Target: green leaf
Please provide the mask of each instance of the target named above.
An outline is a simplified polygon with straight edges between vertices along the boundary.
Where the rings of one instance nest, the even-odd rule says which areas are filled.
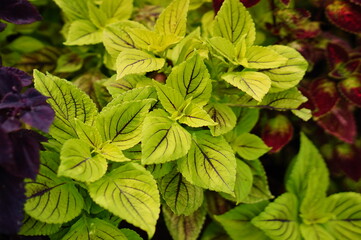
[[[60,73],[66,73],[75,72],[81,69],[83,65],[83,58],[78,55],[78,54],[71,52],[60,56],[57,60],[57,62],[55,72]]]
[[[49,74],[46,75],[34,69],[35,88],[44,95],[50,97],[47,101],[51,106],[55,112],[56,115],[53,123],[48,132],[57,140],[62,143],[71,138],[78,138],[74,127],[74,119],[76,118],[87,124],[92,124],[97,114],[97,109],[94,103],[87,94],[81,91],[72,84],[72,83]]]
[[[268,77],[268,76],[259,72],[249,71],[244,71],[240,72],[236,72],[228,73],[222,75],[222,80],[223,79],[232,85],[240,89],[245,92],[256,100],[261,101],[262,99],[269,90],[271,85],[271,81]]]
[[[126,75],[134,73],[140,73],[149,72],[161,69],[165,63],[165,60],[162,58],[157,58],[150,54],[140,50],[134,49],[128,49],[123,51],[118,55],[117,60],[117,77],[120,78],[124,77]]]
[[[150,171],[154,178],[157,179],[161,178],[169,173],[175,168],[176,168],[176,162],[174,161],[170,162],[168,162],[161,164],[155,164],[147,165],[146,168],[149,172]]]
[[[191,103],[185,108],[185,110],[181,113],[183,113],[181,119],[180,117],[178,121],[181,123],[187,124],[188,126],[193,127],[212,126],[217,125],[208,114],[208,113],[199,106],[195,104]]]
[[[143,240],[143,238],[141,238],[137,232],[133,230],[125,228],[120,229],[120,231],[125,235],[128,240]]]
[[[266,145],[261,138],[253,134],[248,133],[244,133],[236,138],[232,144],[234,150],[243,158],[247,160],[253,160],[257,159],[261,156],[268,152],[271,148]]]
[[[124,93],[135,88],[142,87],[144,87],[152,84],[152,80],[149,78],[145,76],[137,74],[131,74],[126,76],[121,79],[114,80],[116,79],[116,74],[115,74],[108,80],[104,84],[109,92],[112,96],[114,98],[115,98],[119,95]]]
[[[214,221],[210,222],[212,223],[206,225],[204,230],[201,236],[200,240],[213,240],[217,239],[226,240],[231,240],[231,239],[222,226],[221,226]]]
[[[244,66],[248,68],[261,69],[266,69],[279,67],[283,65],[287,62],[288,58],[285,57],[279,54],[275,51],[268,47],[257,46],[253,46],[249,48],[248,47],[245,58],[247,59],[247,65]]]
[[[228,132],[234,128],[236,124],[237,118],[235,114],[231,108],[224,104],[211,102],[205,106],[205,109],[208,114],[211,118],[217,125],[213,126],[209,126],[209,128],[213,136],[218,136],[224,134]]]
[[[301,108],[303,109],[291,110],[293,114],[294,114],[298,117],[305,121],[307,121],[312,118],[312,114],[311,110],[306,108]]]
[[[96,121],[96,125],[99,130],[104,141],[108,140],[113,143],[114,143],[122,150],[124,150],[132,147],[139,143],[141,139],[141,133],[144,119],[150,107],[152,100],[142,100],[138,101],[126,102],[120,105],[104,109],[99,115]]]
[[[78,137],[80,139],[85,143],[86,143],[90,146],[91,146],[95,148],[99,147],[102,143],[102,139],[98,129],[96,127],[86,124],[80,120],[78,119],[74,119],[75,125],[75,130]]]
[[[79,181],[88,182],[92,182],[97,180],[102,177],[105,173],[107,169],[107,163],[105,158],[100,155],[93,156],[90,149],[89,145],[85,143],[79,139],[70,139],[65,142],[62,148],[60,157],[61,161],[58,172],[58,176],[64,176],[69,177],[75,179]]]
[[[266,235],[273,239],[284,240],[300,240],[301,237],[298,220],[298,203],[297,198],[294,194],[290,193],[284,193],[267,206],[263,212],[252,220],[252,224],[264,231]]]
[[[214,218],[223,226],[226,231],[233,239],[262,240],[267,240],[268,238],[262,231],[254,226],[251,222],[251,220],[262,212],[268,204],[268,201],[264,201],[254,204],[243,204],[239,205],[227,212],[221,215],[215,215]]]
[[[268,46],[268,48],[273,50],[282,56],[288,59],[286,63],[276,68],[269,69],[261,71],[265,74],[272,80],[270,92],[280,91],[291,88],[297,85],[303,77],[308,67],[308,63],[302,56],[299,52],[292,48],[287,46],[279,45],[274,45],[272,46]]]
[[[234,193],[234,188],[236,177],[236,160],[232,149],[231,148],[222,136],[214,137],[207,131],[201,131],[193,133],[193,139],[190,150],[186,156],[178,161],[179,170],[188,181],[193,184],[211,190],[224,192],[233,195]]]
[[[167,85],[180,92],[184,99],[192,98],[192,102],[197,104],[203,106],[208,103],[212,90],[212,86],[209,73],[202,59],[198,54],[194,54],[194,56],[188,59],[184,62],[177,66],[173,68],[170,74],[167,79]]]
[[[98,152],[101,156],[109,160],[116,162],[121,162],[130,161],[130,159],[125,156],[124,155],[122,149],[122,148],[117,145],[117,142],[113,142],[115,143],[108,143],[104,144]]]
[[[176,122],[170,119],[165,111],[161,110],[156,110],[147,115],[145,120],[143,129],[142,134],[142,163],[146,164],[163,163],[175,160],[185,155],[189,151],[191,143],[191,136],[188,131],[187,131]]]
[[[335,239],[322,225],[316,224],[308,225],[303,223],[300,225],[300,229],[303,239],[312,240],[335,240]]]
[[[159,189],[166,203],[170,208],[176,215],[183,215],[187,216],[191,214],[197,210],[201,206],[203,202],[203,189],[192,184],[187,181],[180,173],[175,170],[161,178],[159,182]]]
[[[307,137],[303,134],[301,134],[301,145],[299,153],[295,159],[293,164],[291,164],[292,167],[290,173],[286,182],[286,189],[290,192],[296,195],[300,201],[306,197],[307,189],[310,187],[309,184],[313,185],[314,192],[308,194],[310,198],[315,197],[319,194],[324,196],[329,184],[329,180],[328,171],[324,161],[322,157],[317,149]],[[317,181],[312,182],[308,181],[309,176],[310,178],[310,173],[317,174]]]
[[[185,239],[190,240],[194,240],[198,239],[198,237],[201,231],[206,218],[206,209],[203,207],[200,208],[192,214],[188,216],[180,215],[179,216],[173,213],[167,206],[163,206],[162,210],[165,222],[170,234],[174,240],[183,240]]]
[[[307,98],[303,96],[301,92],[296,88],[292,88],[281,92],[267,94],[264,98],[260,104],[262,106],[268,106],[268,108],[281,111],[290,110],[295,110],[303,103],[307,101]]]
[[[67,18],[71,21],[77,20],[80,19],[88,19],[88,13],[87,0],[67,1],[69,0],[54,0],[54,1],[61,9],[65,14]]]
[[[345,193],[340,193],[331,195],[327,199],[326,206],[327,212],[332,213],[332,218],[327,222],[324,225],[328,232],[337,239],[351,239],[349,240],[358,239],[361,235],[361,194],[353,192],[349,192]]]
[[[155,81],[154,80],[154,85],[156,89],[158,97],[164,109],[170,114],[177,113],[182,110],[181,108],[185,102],[183,97],[178,90],[175,89],[166,85],[164,85]]]
[[[225,0],[221,8],[217,14],[215,20],[213,28],[213,32],[214,36],[219,36],[229,40],[234,44],[242,38],[244,35],[247,46],[251,46],[254,42],[256,34],[255,29],[254,23],[251,16],[243,5],[237,0]]]
[[[35,181],[31,180],[26,180],[26,185],[25,185],[27,200],[24,207],[26,213],[33,218],[46,223],[55,224],[67,222],[73,219],[79,215],[83,207],[83,199],[81,195],[78,191],[74,183],[68,179],[57,176],[57,170],[59,158],[57,154],[49,152],[42,152],[41,157],[41,163],[39,173]]]
[[[148,233],[149,238],[151,238],[155,231],[155,227],[160,211],[160,203],[159,194],[156,183],[151,174],[144,168],[137,164],[129,163],[115,169],[97,181],[89,184],[89,192],[92,199],[98,204],[111,212],[117,216],[138,227],[144,230]]]
[[[251,188],[250,192],[246,198],[242,199],[243,204],[244,203],[255,203],[273,198],[273,197],[269,189],[266,173],[261,162],[258,160],[254,160],[252,161],[248,161],[242,162],[247,164],[250,168],[252,172],[253,176],[252,188]]]
[[[165,35],[172,35],[179,36],[183,37],[186,32],[186,27],[187,15],[189,4],[189,0],[173,0],[167,7],[160,15],[156,22],[154,29],[157,33]]]
[[[133,10],[133,0],[115,0],[117,1],[111,0],[103,0],[100,6],[100,8],[106,15],[109,19],[113,18],[119,21],[120,20],[124,20],[129,19],[131,15]]]
[[[237,159],[236,179],[234,193],[235,191],[235,199],[237,203],[237,204],[243,201],[250,193],[252,189],[253,179],[253,174],[251,168],[245,163],[241,160]]]
[[[236,56],[236,52],[235,47],[230,40],[227,39],[222,37],[214,37],[209,39],[208,38],[208,42],[212,48],[213,49],[214,49],[216,53],[223,57],[227,59],[232,63],[236,64],[238,62],[235,62]]]
[[[243,133],[247,133],[251,131],[254,127],[258,121],[259,117],[259,109],[251,108],[240,108],[239,107],[240,111],[239,115],[237,119],[237,124],[235,128],[234,127],[234,132],[239,135]]]
[[[63,43],[66,45],[85,45],[96,44],[102,42],[102,31],[97,28],[93,23],[87,20],[76,20],[70,24],[66,42]]]
[[[72,225],[69,231],[62,239],[65,240],[91,239],[115,240],[127,240],[126,236],[119,229],[108,222],[97,218],[88,218],[84,216],[80,218],[77,222]]]
[[[19,233],[20,235],[29,236],[49,235],[54,233],[60,230],[61,224],[48,224],[37,220],[27,215],[25,215],[22,226],[21,227]]]
[[[94,3],[90,1],[88,1],[89,21],[90,20],[97,28],[101,28],[105,26],[107,21],[107,17],[105,13],[97,7],[96,7]]]

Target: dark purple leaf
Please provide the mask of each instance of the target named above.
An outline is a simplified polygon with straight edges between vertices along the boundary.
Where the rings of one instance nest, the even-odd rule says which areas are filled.
[[[4,131],[8,133],[16,131],[20,129],[21,129],[21,125],[22,125],[20,121],[17,117],[14,117],[10,116],[12,117],[8,117],[1,123],[1,127],[3,130]]]
[[[354,75],[340,82],[339,81],[338,87],[343,96],[350,101],[355,104],[361,107],[361,75]]]
[[[25,192],[23,178],[13,176],[4,170],[5,169],[0,168],[0,215],[0,234],[16,234],[19,230],[21,223],[23,219],[23,206],[25,202]]]
[[[331,22],[338,27],[346,31],[354,33],[359,34],[361,33],[361,6],[359,6],[343,0],[335,0],[326,6],[326,15]]]
[[[17,24],[28,24],[37,21],[41,20],[42,18],[41,16],[35,7],[30,4],[27,0],[0,0],[0,18],[6,21]]]
[[[332,69],[336,68],[339,64],[344,63],[346,63],[348,60],[348,52],[341,46],[337,44],[331,43],[329,43],[326,48],[327,58],[331,68]]]
[[[5,131],[4,132],[0,126],[0,157],[0,166],[1,166],[8,163],[12,158],[13,156],[12,151],[13,153],[12,145],[7,133]]]
[[[315,117],[319,117],[329,112],[336,104],[340,98],[336,87],[336,83],[327,79],[328,78],[319,78],[314,80],[313,81],[309,90],[313,104],[315,107],[313,114]]]
[[[11,68],[7,67],[0,67],[0,102],[4,95],[5,95],[10,92],[20,92],[22,88],[22,83],[20,79],[15,75],[12,72]]]
[[[352,144],[354,145],[344,143],[337,146],[336,145],[335,152],[335,156],[333,160],[334,161],[336,162],[336,166],[344,171],[346,175],[356,181],[360,180],[361,176],[361,146],[356,145],[358,144]]]

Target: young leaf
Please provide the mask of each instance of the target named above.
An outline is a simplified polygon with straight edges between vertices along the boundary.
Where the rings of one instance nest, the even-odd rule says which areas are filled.
[[[72,240],[83,239],[86,235],[88,239],[118,240],[127,240],[128,238],[115,226],[106,221],[102,220],[98,218],[88,218],[83,215],[77,222],[72,225],[70,229],[67,233],[62,239]]]
[[[155,102],[157,99],[157,95],[156,91],[154,87],[147,86],[145,87],[141,87],[132,89],[125,92],[121,94],[117,94],[116,96],[113,96],[113,100],[107,104],[106,108],[120,105],[125,102],[129,101],[133,101],[149,99],[154,99]]]
[[[249,71],[241,71],[243,72],[239,72],[227,73],[223,75],[222,76],[223,79],[232,85],[240,89],[245,92],[256,100],[261,101],[262,99],[269,90],[271,85],[271,81],[268,76],[259,72]]]
[[[78,119],[76,119],[74,120],[75,124],[75,130],[78,137],[78,138],[82,140],[82,142],[86,143],[90,146],[94,147],[95,148],[99,147],[102,143],[102,138],[100,134],[98,129],[96,127],[85,124],[85,123]]]
[[[112,142],[114,143],[107,143],[103,145],[99,151],[97,151],[100,155],[101,156],[109,160],[116,162],[121,162],[130,161],[130,159],[125,156],[124,155],[121,147],[118,146],[116,142]]]
[[[234,128],[236,124],[237,118],[231,108],[223,104],[219,103],[213,103],[213,102],[206,105],[205,108],[208,114],[211,118],[217,125],[213,126],[209,126],[209,128],[213,136],[218,136],[224,134],[228,132]]]
[[[332,214],[332,218],[327,222],[324,225],[328,232],[337,239],[357,239],[361,234],[361,194],[352,192],[348,192],[346,193],[342,193],[334,194],[328,197],[326,201],[326,211]]]
[[[63,43],[66,45],[87,45],[100,43],[102,40],[102,31],[97,28],[93,23],[87,20],[76,20],[70,24],[69,30],[67,36],[67,41]]]
[[[230,40],[227,39],[222,37],[214,37],[209,39],[208,40],[208,41],[210,45],[220,56],[224,57],[230,61],[231,63],[235,63],[236,64],[235,60],[236,58],[236,52],[235,47]]]
[[[276,68],[267,69],[265,70],[261,70],[261,72],[267,75],[271,80],[271,92],[280,91],[296,86],[303,77],[308,67],[308,63],[302,56],[299,52],[292,48],[287,46],[279,45],[274,45],[272,46],[268,46],[268,48],[276,52],[280,55],[288,59],[284,64]]]
[[[234,188],[236,177],[236,160],[232,149],[231,148],[222,136],[214,137],[207,131],[202,131],[194,133],[191,147],[187,155],[179,160],[178,163],[179,170],[186,179],[193,184],[207,189],[224,192],[233,195],[234,193]]]
[[[19,232],[20,235],[28,236],[45,235],[50,235],[54,233],[59,231],[61,227],[61,224],[49,224],[42,222],[30,217],[31,216],[26,215],[23,221],[23,224]]]
[[[254,226],[251,222],[251,220],[262,212],[268,204],[267,200],[258,203],[252,204],[243,204],[239,205],[227,212],[221,215],[215,215],[214,218],[223,226],[226,231],[231,237],[233,239],[261,240],[268,240],[267,236],[259,229]]]
[[[130,148],[136,145],[141,139],[141,133],[144,119],[150,107],[152,100],[143,100],[139,101],[126,102],[118,106],[113,106],[109,108],[103,110],[99,115],[96,121],[96,125],[99,130],[102,137],[104,141],[108,140],[115,144],[122,150]]]
[[[107,21],[107,17],[105,13],[101,10],[92,2],[88,2],[89,20],[99,29],[104,27]]]
[[[183,37],[186,32],[186,25],[187,15],[189,4],[189,0],[173,0],[168,6],[160,15],[155,24],[154,29],[157,33],[165,35],[172,35],[179,36]]]
[[[167,206],[163,206],[162,210],[165,222],[168,229],[171,235],[174,240],[181,240],[186,239],[193,240],[197,239],[201,231],[206,218],[206,209],[203,207],[200,208],[192,214],[188,216],[180,215],[179,216],[173,213]]]
[[[61,159],[60,165],[58,171],[58,176],[64,176],[69,177],[75,179],[79,181],[88,182],[92,182],[97,180],[102,177],[105,173],[107,169],[107,163],[105,158],[99,155],[92,156],[89,145],[85,143],[79,139],[70,139],[65,142],[61,150],[60,161]]]
[[[124,77],[126,75],[134,73],[140,73],[149,72],[161,69],[165,63],[165,60],[162,58],[157,58],[150,54],[140,50],[134,49],[128,49],[123,51],[118,55],[117,60],[117,79]]]
[[[191,143],[191,136],[188,131],[187,131],[176,122],[172,120],[168,117],[167,113],[162,110],[156,110],[149,114],[144,121],[144,125],[142,133],[142,163],[146,164],[163,163],[175,160],[185,155],[189,150]]]
[[[232,144],[236,152],[243,158],[247,160],[254,160],[258,158],[263,155],[271,149],[262,141],[262,139],[257,136],[253,134],[248,133],[244,133],[236,138]]]
[[[88,13],[87,0],[70,1],[64,0],[54,0],[54,1],[61,9],[69,20],[72,21],[80,19],[88,19]]]
[[[171,73],[167,79],[167,85],[179,91],[185,100],[192,97],[192,102],[197,104],[203,106],[208,103],[212,90],[212,86],[209,73],[202,59],[198,54],[194,54],[194,56],[188,59],[184,62],[177,66],[173,68]]]
[[[159,194],[156,183],[151,174],[143,167],[137,164],[132,163],[128,163],[115,169],[97,181],[89,184],[89,192],[92,199],[98,204],[111,212],[117,216],[138,227],[144,230],[148,233],[149,239],[153,236],[160,209],[160,203]]]
[[[50,97],[47,101],[52,107],[56,114],[54,121],[49,132],[55,139],[62,143],[71,138],[78,138],[75,130],[73,121],[76,118],[87,124],[92,124],[97,113],[97,109],[93,101],[83,92],[78,89],[71,83],[63,79],[50,75],[51,74],[46,75],[36,70],[34,70],[35,87],[44,95]]]
[[[248,48],[246,52],[246,56],[245,57],[248,63],[244,66],[248,68],[259,69],[263,69],[276,68],[282,66],[286,63],[288,59],[285,57],[279,54],[271,48],[269,47],[255,46],[251,46],[253,47]]]
[[[214,36],[219,36],[227,39],[234,44],[244,35],[246,36],[245,39],[247,46],[253,45],[256,35],[254,23],[251,16],[243,5],[237,0],[225,0],[220,10],[216,16],[213,28]]]
[[[158,98],[160,101],[163,107],[168,113],[173,114],[179,112],[184,102],[184,98],[183,97],[178,90],[175,89],[166,85],[164,85],[155,81],[154,80],[154,85],[157,91]]]
[[[175,170],[161,178],[159,182],[159,190],[163,197],[166,203],[170,208],[176,215],[183,215],[187,216],[191,214],[197,210],[201,206],[203,202],[203,189],[192,184],[187,181],[180,173]]]
[[[256,217],[252,219],[252,224],[261,229],[268,236],[273,239],[286,240],[297,240],[301,239],[298,220],[298,203],[297,199],[295,195],[291,193],[285,193],[280,196],[273,202],[269,204],[261,214]]]
[[[55,224],[67,222],[73,219],[79,215],[83,207],[83,199],[73,182],[66,178],[57,177],[57,162],[59,158],[58,154],[47,152],[43,152],[41,156],[41,164],[39,172],[35,181],[29,180],[26,181],[26,195],[28,199],[24,207],[26,213],[33,218],[46,223]]]
[[[115,19],[118,21],[129,19],[131,15],[133,10],[133,0],[115,0],[117,1],[111,0],[103,0],[100,6],[100,8],[106,15],[108,19]]]
[[[188,126],[193,127],[212,126],[217,125],[217,123],[213,121],[206,111],[196,104],[190,103],[185,109],[182,113],[183,113],[182,117],[177,120],[181,123],[187,124]]]

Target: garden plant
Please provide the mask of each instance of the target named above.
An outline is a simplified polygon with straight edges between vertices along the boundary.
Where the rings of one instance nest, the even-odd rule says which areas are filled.
[[[0,75],[0,236],[9,239],[130,239],[199,239],[296,240],[300,239],[351,240],[361,239],[361,141],[357,124],[360,120],[361,92],[361,51],[359,47],[361,30],[361,2],[356,0],[305,1],[279,0],[73,0],[0,0],[0,52],[2,59]]]

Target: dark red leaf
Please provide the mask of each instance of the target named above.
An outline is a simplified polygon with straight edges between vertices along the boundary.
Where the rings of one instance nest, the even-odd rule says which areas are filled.
[[[300,39],[313,38],[320,34],[321,31],[318,22],[307,22],[303,24],[302,24],[297,28],[294,30],[293,35],[296,37],[294,38]]]
[[[361,33],[361,6],[359,6],[343,0],[336,0],[327,5],[326,10],[326,15],[330,21],[338,27],[346,31],[358,34]]]
[[[282,3],[286,6],[288,6],[291,1],[292,0],[280,0],[281,4]]]
[[[361,107],[361,75],[354,75],[338,83],[338,87],[343,96],[350,101],[355,104]]]
[[[341,102],[332,109],[329,113],[324,116],[320,117],[316,122],[328,133],[333,135],[339,139],[348,143],[352,143],[354,142],[357,130],[356,129],[356,125],[353,113],[345,103]]]
[[[332,70],[333,69],[338,65],[342,63],[346,63],[348,60],[348,53],[344,48],[337,44],[332,43],[328,43],[326,50],[328,61]]]
[[[217,14],[221,7],[224,1],[225,0],[213,0],[213,8],[215,13]],[[257,4],[260,0],[240,0],[240,2],[242,2],[245,7],[248,8],[253,6]]]
[[[260,0],[240,0],[246,8],[249,8],[257,4]]]
[[[293,133],[293,127],[290,121],[284,116],[279,114],[275,118],[269,119],[267,123],[264,127],[262,133],[262,138],[265,143],[270,147],[272,147],[272,148],[269,153],[275,153],[279,151],[292,139]]]
[[[346,175],[355,181],[356,181],[360,180],[361,176],[361,147],[356,144],[352,145],[344,143],[337,146],[336,145],[335,152],[335,156],[333,160],[335,161],[337,166],[344,171]]]
[[[361,0],[349,0],[353,3],[359,5],[361,5]]]
[[[343,79],[348,77],[358,72],[361,72],[361,59],[353,59],[344,64],[342,63],[340,64],[334,69],[329,73],[329,76],[337,79]]]
[[[336,87],[336,83],[327,79],[328,78],[318,78],[313,81],[311,85],[309,90],[311,98],[315,107],[313,114],[315,117],[319,117],[329,112],[335,106],[339,99],[339,95]]]
[[[0,0],[0,18],[5,20],[6,21],[17,24],[28,24],[37,21],[41,20],[42,18],[36,8],[30,4],[27,0]]]

